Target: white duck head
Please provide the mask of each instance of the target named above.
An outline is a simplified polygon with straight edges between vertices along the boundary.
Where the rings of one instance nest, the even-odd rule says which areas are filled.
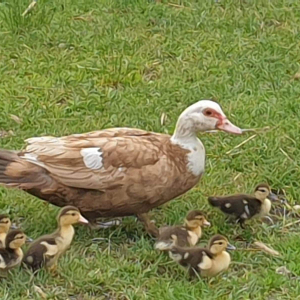
[[[216,129],[234,134],[242,134],[242,130],[229,121],[219,105],[215,102],[208,100],[202,100],[187,108],[179,117],[176,126],[175,132],[171,138],[171,142],[185,149],[189,150],[187,167],[191,171],[193,175],[198,176],[204,172],[205,164],[205,149],[202,143],[197,137],[197,133]]]
[[[197,132],[203,132],[216,129],[230,133],[235,134],[242,134],[242,130],[238,127],[234,125],[229,121],[218,103],[210,100],[202,100],[186,108],[179,117],[177,123],[175,131],[173,137],[175,139],[186,138],[196,136]]]

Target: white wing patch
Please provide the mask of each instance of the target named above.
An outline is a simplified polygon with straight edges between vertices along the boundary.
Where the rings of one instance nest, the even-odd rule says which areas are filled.
[[[6,265],[2,256],[0,254],[0,269],[5,269]]]
[[[239,217],[243,219],[248,219],[248,215],[245,213],[244,213]]]
[[[102,156],[102,152],[100,148],[92,147],[94,148],[85,148],[80,151],[81,156],[82,155],[84,163],[87,168],[94,169],[94,170],[99,169],[103,166],[102,160],[103,160]]]
[[[226,208],[230,208],[231,207],[231,203],[226,203],[225,206]]]
[[[175,261],[178,262],[182,259],[182,256],[178,253],[172,253],[170,250],[169,253],[169,257]]]
[[[245,205],[245,208],[244,206],[246,214],[249,216],[250,216],[250,211],[248,205]]]

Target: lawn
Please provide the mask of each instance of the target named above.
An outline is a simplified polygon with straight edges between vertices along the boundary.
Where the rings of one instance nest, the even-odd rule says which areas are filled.
[[[201,139],[207,150],[206,172],[199,184],[183,196],[151,212],[158,225],[181,223],[188,209],[201,208],[213,226],[206,231],[200,243],[205,244],[214,233],[224,234],[239,249],[231,254],[233,262],[228,272],[209,280],[189,281],[184,271],[167,257],[153,249],[154,243],[134,217],[125,218],[121,227],[93,232],[82,226],[76,226],[76,235],[71,248],[59,263],[58,276],[53,276],[43,269],[34,279],[22,269],[14,269],[8,278],[1,282],[0,300],[43,299],[37,288],[41,289],[48,299],[78,300],[95,299],[181,299],[300,299],[300,287],[297,280],[276,273],[276,268],[284,266],[300,276],[300,241],[297,225],[282,229],[285,224],[294,220],[278,220],[273,227],[257,221],[251,221],[245,230],[227,223],[220,213],[207,205],[207,195],[240,192],[251,192],[258,182],[268,182],[274,189],[284,189],[291,204],[299,202],[299,143],[300,85],[298,72],[300,68],[300,2],[291,0],[262,0],[178,1],[157,3],[143,0],[94,1],[90,0],[39,0],[36,9],[24,18],[20,16],[30,2],[18,0],[1,0],[0,6],[0,147],[10,149],[22,149],[26,138],[43,135],[64,135],[121,126],[135,127],[163,133],[172,133],[178,116],[185,107],[201,99],[213,99],[219,102],[232,122],[243,128],[268,128],[236,137],[220,133],[202,134]],[[55,229],[58,209],[22,192],[1,188],[0,210],[8,213],[32,239]],[[277,258],[261,252],[243,250],[244,244],[237,238],[262,241],[282,253]],[[99,243],[91,243],[94,237],[104,238]],[[160,118],[164,113],[163,125]],[[248,142],[238,145],[251,137]]]

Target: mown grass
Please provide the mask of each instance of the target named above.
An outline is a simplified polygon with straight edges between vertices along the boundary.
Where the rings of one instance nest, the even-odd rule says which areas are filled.
[[[200,137],[207,148],[207,166],[205,175],[197,187],[178,199],[156,210],[154,215],[158,225],[180,223],[189,209],[198,208],[205,210],[213,226],[205,232],[202,245],[216,232],[226,235],[233,244],[243,247],[236,237],[241,236],[249,241],[257,239],[271,245],[282,254],[278,259],[262,253],[241,250],[232,253],[233,263],[228,272],[211,280],[198,280],[190,282],[183,271],[165,256],[153,250],[153,242],[134,217],[125,219],[121,228],[93,232],[78,226],[73,246],[59,263],[59,276],[53,277],[43,270],[34,279],[23,270],[14,270],[7,280],[1,282],[0,299],[42,299],[33,286],[39,286],[50,299],[283,299],[300,299],[300,288],[297,281],[275,273],[276,268],[283,265],[300,276],[300,242],[296,226],[282,232],[282,221],[271,227],[254,221],[245,231],[224,222],[224,217],[206,204],[206,195],[239,192],[250,192],[258,182],[267,181],[275,188],[285,189],[290,203],[296,203],[299,198],[299,101],[300,83],[294,76],[299,70],[300,53],[299,49],[300,5],[297,1],[287,0],[261,1],[174,1],[178,6],[141,0],[97,1],[87,0],[39,1],[36,9],[23,19],[19,15],[30,4],[20,0],[0,1],[0,110],[1,148],[18,149],[23,147],[25,138],[42,135],[64,135],[111,127],[127,126],[172,133],[178,116],[183,109],[197,100],[210,98],[218,100],[232,121],[243,128],[271,127],[237,149],[232,148],[249,137],[251,133],[238,137],[221,134],[205,134]],[[21,192],[1,189],[0,210],[6,212],[33,238],[53,230],[58,209]],[[105,238],[100,244],[91,244],[92,237]],[[167,115],[165,125],[159,124],[162,113]]]

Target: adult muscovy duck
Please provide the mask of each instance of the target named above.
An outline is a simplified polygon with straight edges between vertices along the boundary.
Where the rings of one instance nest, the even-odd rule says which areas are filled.
[[[197,184],[204,171],[205,163],[205,150],[202,143],[197,137],[197,132],[216,129],[235,134],[242,134],[241,129],[232,124],[226,117],[218,103],[208,100],[202,100],[187,108],[179,117],[174,134],[171,136],[164,134],[129,128],[118,128],[108,129],[82,134],[76,134],[59,138],[48,136],[31,138],[25,141],[29,144],[23,151],[0,150],[0,184],[10,187],[16,187],[60,207],[70,205],[77,207],[85,218],[95,223],[98,218],[136,215],[144,224],[149,233],[157,235],[157,229],[146,214],[152,209],[183,194]]]

